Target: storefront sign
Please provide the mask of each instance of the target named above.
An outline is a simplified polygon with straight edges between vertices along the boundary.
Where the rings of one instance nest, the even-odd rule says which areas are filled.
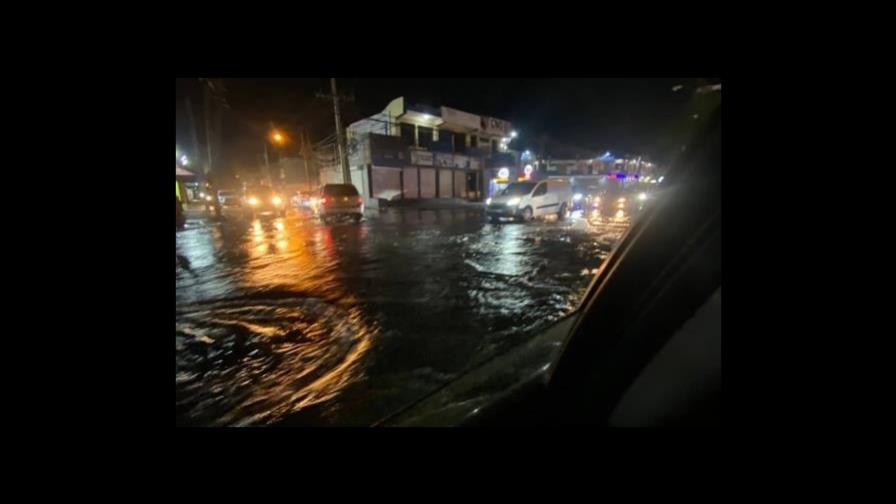
[[[435,160],[436,166],[443,167],[454,167],[454,157],[452,154],[448,154],[436,153]]]
[[[425,151],[411,150],[411,163],[417,165],[433,166],[433,153],[429,151]]]
[[[480,130],[485,133],[496,135],[509,136],[511,131],[511,123],[500,119],[483,116],[480,117]]]

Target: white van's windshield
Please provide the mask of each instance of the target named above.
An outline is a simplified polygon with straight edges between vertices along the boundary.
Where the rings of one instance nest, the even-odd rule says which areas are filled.
[[[501,193],[501,195],[522,196],[530,193],[533,188],[535,187],[536,183],[532,182],[518,182],[509,184]]]

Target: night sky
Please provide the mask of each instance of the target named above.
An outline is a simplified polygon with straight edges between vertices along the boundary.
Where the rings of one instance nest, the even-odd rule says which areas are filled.
[[[680,119],[695,85],[707,82],[694,79],[374,79],[341,78],[337,80],[340,93],[354,95],[354,101],[343,104],[343,126],[380,111],[394,98],[405,95],[407,102],[446,106],[474,113],[510,120],[520,135],[510,146],[514,149],[537,149],[543,140],[553,157],[562,157],[570,148],[599,153],[608,150],[617,155],[634,154],[662,157],[660,146],[675,122]],[[297,132],[299,126],[307,127],[313,142],[334,133],[332,106],[330,101],[314,97],[317,92],[329,92],[329,78],[314,79],[223,79],[229,108],[221,115],[221,166],[228,168],[254,165],[262,149],[262,138],[270,122],[290,133]],[[183,99],[190,96],[201,148],[205,141],[201,88],[197,79],[176,79],[176,144],[190,154],[194,149]],[[673,86],[685,85],[683,90],[674,93]]]

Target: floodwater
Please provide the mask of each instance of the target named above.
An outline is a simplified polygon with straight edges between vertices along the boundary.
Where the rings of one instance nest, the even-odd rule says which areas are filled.
[[[361,223],[322,224],[303,214],[256,220],[227,215],[222,219],[193,218],[176,235],[176,413],[178,426],[315,425],[369,425],[428,394],[470,368],[522,342],[575,308],[596,270],[621,235],[622,229],[589,225],[584,219],[493,225],[477,210],[392,209],[368,214]]]

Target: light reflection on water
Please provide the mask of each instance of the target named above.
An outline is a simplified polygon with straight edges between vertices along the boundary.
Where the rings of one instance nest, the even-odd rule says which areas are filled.
[[[308,235],[294,232],[296,224],[281,219],[270,222],[252,221],[243,247],[248,256],[248,262],[236,270],[241,285],[210,302],[178,304],[177,331],[177,395],[179,424],[226,425],[249,425],[272,422],[292,413],[333,399],[347,386],[364,378],[363,359],[377,333],[375,326],[367,322],[355,299],[336,275],[340,265],[339,240],[334,240],[330,228],[319,228],[313,232],[313,247],[302,239]]]
[[[408,211],[384,214],[361,224],[322,225],[310,220],[286,218],[220,222],[220,226],[200,226],[177,235],[178,253],[193,261],[193,273],[179,269],[177,279],[176,359],[177,425],[263,425],[287,419],[298,424],[366,424],[443,384],[465,369],[515,345],[573,309],[590,278],[580,273],[597,267],[618,236],[577,217],[568,222],[490,225],[476,212]]]

